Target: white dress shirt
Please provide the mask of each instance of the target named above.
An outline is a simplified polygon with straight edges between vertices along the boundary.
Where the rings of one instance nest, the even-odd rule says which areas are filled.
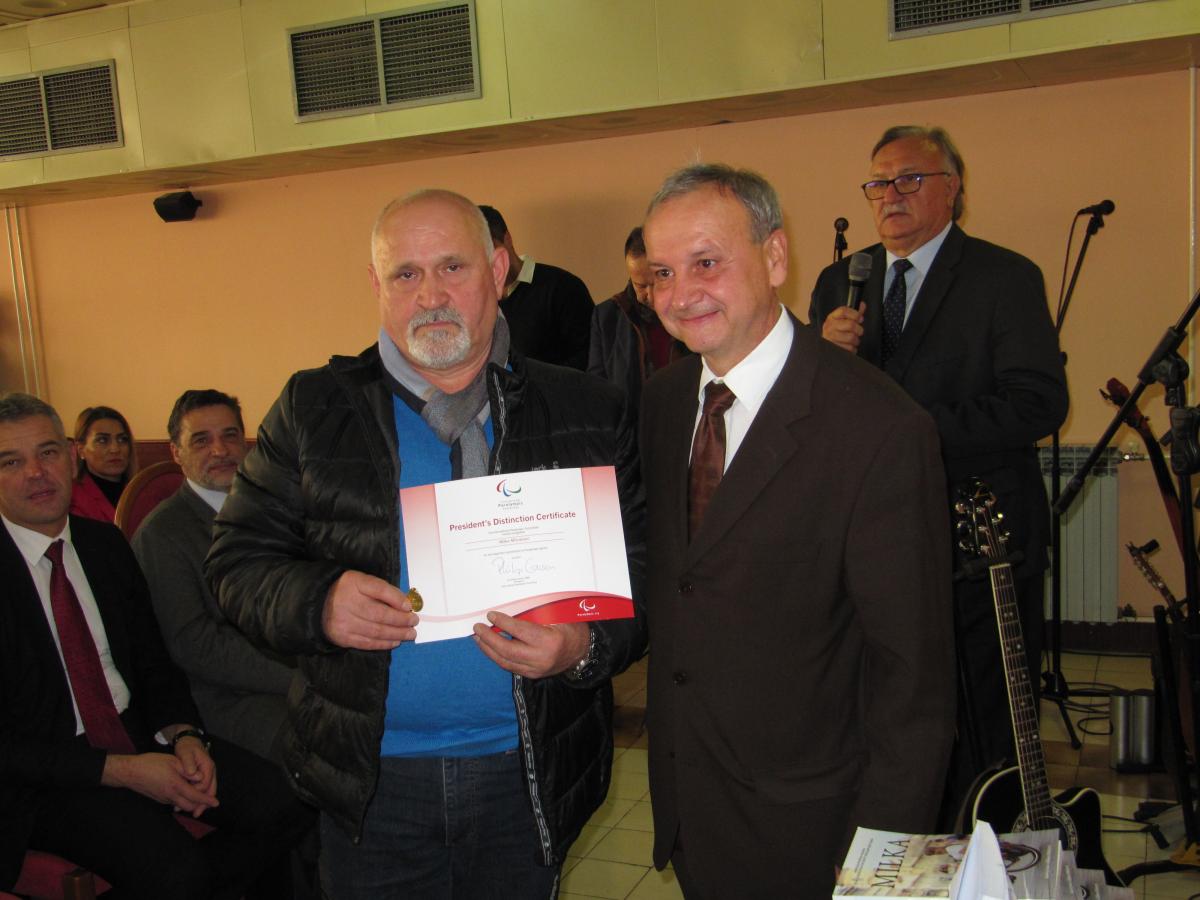
[[[779,318],[771,330],[753,350],[722,377],[716,376],[703,359],[698,394],[698,403],[693,435],[693,440],[702,415],[705,389],[710,381],[724,382],[734,394],[736,399],[724,415],[726,434],[725,470],[727,470],[767,395],[775,383],[788,357],[794,336],[794,327],[790,317],[781,304]]]
[[[220,512],[224,502],[228,497],[228,492],[211,489],[203,486],[190,479],[186,479],[187,483],[198,496],[202,499],[216,512]]]
[[[129,706],[130,692],[120,673],[113,662],[105,628],[92,591],[71,539],[69,522],[57,537],[50,537],[16,524],[1,515],[4,525],[25,561],[36,588],[65,672],[66,666],[51,604],[50,588],[52,565],[45,553],[54,541],[60,539],[64,541],[63,564],[68,579],[73,587],[96,645],[107,683],[118,713],[122,712]],[[72,702],[75,709],[76,735],[82,734],[84,730],[72,690]]]

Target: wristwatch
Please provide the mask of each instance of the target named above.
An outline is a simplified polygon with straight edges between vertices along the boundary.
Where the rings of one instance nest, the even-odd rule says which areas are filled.
[[[571,680],[578,681],[585,678],[597,661],[597,651],[596,630],[589,625],[589,641],[586,653],[575,665],[564,672],[565,676]]]
[[[207,753],[211,748],[211,743],[206,733],[203,729],[196,727],[190,727],[179,730],[172,738],[170,744],[172,751],[174,751],[178,742],[185,737],[193,737],[199,740]]]

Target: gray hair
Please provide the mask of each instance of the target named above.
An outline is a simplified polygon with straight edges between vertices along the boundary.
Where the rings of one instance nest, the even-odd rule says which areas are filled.
[[[61,418],[53,407],[35,396],[20,392],[8,392],[0,395],[0,423],[5,423],[19,421],[35,416],[44,416],[50,419],[60,437],[65,440],[65,431]]]
[[[956,221],[961,218],[964,211],[965,197],[965,163],[960,153],[946,130],[940,127],[931,127],[911,125],[889,127],[873,148],[871,154],[872,159],[884,146],[901,139],[914,138],[927,142],[935,146],[942,155],[946,168],[959,178],[959,188],[954,200],[952,219]]]
[[[745,208],[749,217],[751,237],[755,243],[763,243],[771,233],[783,227],[783,220],[777,194],[768,181],[758,173],[744,169],[737,169],[724,164],[695,164],[679,170],[668,176],[650,202],[646,212],[647,217],[659,206],[671,200],[710,185],[724,194],[732,194]]]
[[[495,247],[487,221],[477,205],[464,196],[455,192],[443,189],[421,189],[390,201],[381,211],[374,222],[371,234],[372,253],[387,221],[394,214],[411,205],[426,200],[441,200],[458,206],[478,229],[481,243],[486,256],[490,259]]]

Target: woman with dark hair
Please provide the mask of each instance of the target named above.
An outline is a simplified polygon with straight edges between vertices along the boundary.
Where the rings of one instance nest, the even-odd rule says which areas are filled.
[[[78,461],[78,470],[72,494],[71,513],[77,515],[108,522],[114,521],[116,505],[136,466],[132,434],[126,419],[115,409],[105,406],[97,406],[84,409],[76,420],[74,438]]]

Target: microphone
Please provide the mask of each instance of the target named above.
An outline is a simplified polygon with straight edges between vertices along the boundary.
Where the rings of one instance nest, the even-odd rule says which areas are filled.
[[[1115,209],[1115,204],[1111,199],[1106,199],[1097,204],[1080,209],[1077,213],[1077,216],[1090,215],[1102,216],[1112,214]]]
[[[834,225],[835,231],[839,234],[843,233],[849,228],[849,223],[847,219],[843,217],[839,217],[835,220]]]
[[[859,252],[852,255],[849,264],[849,286],[846,304],[849,308],[857,310],[862,290],[871,273],[873,262],[871,255],[864,252]]]

